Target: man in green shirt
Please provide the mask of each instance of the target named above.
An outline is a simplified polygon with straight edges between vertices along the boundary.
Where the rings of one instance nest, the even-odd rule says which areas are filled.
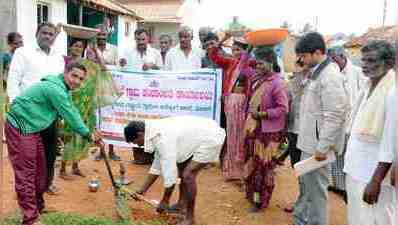
[[[69,92],[78,88],[85,81],[87,74],[86,68],[81,64],[77,62],[71,64],[66,68],[66,72],[57,76],[49,76],[42,79],[39,83],[32,86],[14,100],[6,117],[5,132],[10,160],[14,170],[15,180],[15,188],[17,195],[18,203],[22,210],[23,214],[23,220],[22,225],[42,225],[39,221],[39,216],[44,208],[44,203],[43,194],[48,188],[48,184],[45,153],[43,143],[46,141],[41,134],[50,128],[61,117],[77,133],[81,136],[102,145],[101,134],[96,131],[91,133],[82,120],[78,111],[73,105]]]

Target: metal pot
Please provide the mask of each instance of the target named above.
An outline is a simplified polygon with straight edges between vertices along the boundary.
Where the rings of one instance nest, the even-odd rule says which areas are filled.
[[[90,180],[88,184],[89,190],[91,192],[97,192],[100,186],[100,184],[98,180],[97,179],[94,179]]]

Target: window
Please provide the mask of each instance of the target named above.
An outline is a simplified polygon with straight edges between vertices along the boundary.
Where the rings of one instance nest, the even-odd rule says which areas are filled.
[[[49,6],[46,4],[42,3],[38,3],[37,6],[37,20],[38,24],[40,24],[44,22],[49,22]]]
[[[131,31],[131,26],[130,22],[125,22],[125,36],[129,36],[129,35]]]

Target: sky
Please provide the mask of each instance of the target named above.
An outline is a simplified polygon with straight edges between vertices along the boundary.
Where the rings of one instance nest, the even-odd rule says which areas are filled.
[[[231,21],[233,16],[239,16],[240,22],[248,26],[256,29],[278,27],[285,21],[292,25],[293,29],[300,29],[308,22],[315,25],[318,20],[318,31],[324,34],[333,34],[341,32],[347,34],[354,34],[359,35],[365,32],[370,27],[377,27],[382,25],[384,0],[276,0],[272,1],[268,0],[201,0],[201,4],[199,7],[200,20],[197,22],[199,27],[207,25],[216,28],[225,28],[227,23]],[[391,25],[398,21],[398,0],[387,0],[388,11],[387,9],[386,25]]]

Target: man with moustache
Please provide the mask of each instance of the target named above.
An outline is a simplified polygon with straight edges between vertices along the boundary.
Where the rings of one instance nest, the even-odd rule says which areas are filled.
[[[112,45],[108,43],[107,44],[108,33],[102,30],[96,34],[96,40],[97,42],[95,48],[88,46],[88,47],[85,54],[87,58],[97,63],[104,65],[117,65],[118,57],[117,48]]]
[[[136,46],[132,48],[125,51],[122,57],[119,61],[121,67],[134,70],[144,70],[144,71],[152,69],[159,69],[162,64],[161,53],[156,49],[152,48],[149,44],[149,35],[148,31],[142,28],[140,28],[135,31],[135,36]]]
[[[149,45],[149,32],[145,29],[139,28],[134,32],[135,38],[135,46],[126,50],[119,61],[120,66],[124,69],[140,71],[155,70],[162,68],[162,57],[160,53],[157,49],[153,48]],[[121,161],[120,157],[115,154],[110,154],[110,158],[116,161]],[[140,164],[146,164],[143,160],[134,159],[133,163]],[[109,153],[114,152],[114,146],[109,144]],[[99,153],[94,160],[101,160],[103,156]]]
[[[371,225],[376,224],[393,225],[388,216],[387,207],[395,202],[398,193],[385,178],[390,168],[394,158],[390,150],[396,147],[383,145],[382,142],[386,142],[391,133],[390,125],[387,119],[392,119],[388,109],[392,107],[396,107],[388,96],[395,90],[396,75],[393,69],[395,62],[396,53],[392,45],[385,41],[374,41],[367,44],[361,49],[362,57],[362,70],[365,76],[369,78],[369,82],[366,85],[353,111],[351,133],[347,146],[344,170],[346,174],[346,186],[348,198],[348,221],[349,225]],[[396,129],[392,132],[396,133]]]
[[[160,52],[162,60],[162,64],[160,69],[164,69],[165,66],[166,58],[167,53],[170,49],[173,41],[171,36],[167,34],[164,34],[160,36],[159,39]]]
[[[182,70],[191,70],[200,69],[202,66],[202,54],[201,50],[193,47],[192,44],[193,37],[193,33],[192,29],[186,26],[180,28],[178,33],[179,41],[179,45],[178,45],[169,51],[166,57],[166,67],[165,65],[166,70],[171,70],[175,71]]]
[[[36,42],[31,46],[23,46],[15,51],[10,67],[7,84],[8,84],[7,93],[11,101],[12,101],[30,86],[40,81],[40,79],[49,74],[59,74],[63,72],[65,65],[62,54],[53,49],[52,46],[55,40],[57,29],[55,25],[51,23],[43,23],[38,26],[36,34]]]

